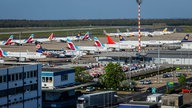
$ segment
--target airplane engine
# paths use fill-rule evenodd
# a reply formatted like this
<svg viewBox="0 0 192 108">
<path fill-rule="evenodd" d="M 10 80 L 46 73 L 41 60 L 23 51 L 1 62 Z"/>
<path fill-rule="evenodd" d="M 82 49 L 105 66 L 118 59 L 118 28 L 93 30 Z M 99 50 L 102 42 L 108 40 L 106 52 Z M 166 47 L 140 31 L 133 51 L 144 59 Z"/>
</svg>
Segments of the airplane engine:
<svg viewBox="0 0 192 108">
<path fill-rule="evenodd" d="M 22 62 L 26 61 L 26 58 L 22 57 L 18 58 L 17 57 L 17 62 Z"/>
</svg>

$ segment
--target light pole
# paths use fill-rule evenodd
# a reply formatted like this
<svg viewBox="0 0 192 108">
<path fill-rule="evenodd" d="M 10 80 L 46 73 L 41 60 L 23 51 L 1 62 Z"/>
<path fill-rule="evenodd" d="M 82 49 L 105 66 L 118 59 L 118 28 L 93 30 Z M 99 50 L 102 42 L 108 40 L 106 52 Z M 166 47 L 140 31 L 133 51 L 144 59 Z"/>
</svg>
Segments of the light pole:
<svg viewBox="0 0 192 108">
<path fill-rule="evenodd" d="M 160 60 L 160 56 L 159 45 L 158 46 L 158 84 L 159 82 L 159 68 Z"/>
<path fill-rule="evenodd" d="M 118 55 L 118 62 L 120 65 L 120 59 L 119 53 Z M 118 53 L 120 52 L 120 43 L 118 43 L 118 47 L 119 47 Z"/>
<path fill-rule="evenodd" d="M 136 0 L 136 1 L 138 5 L 138 51 L 140 54 L 141 48 L 141 43 L 140 40 L 141 42 L 140 29 L 140 6 L 142 2 L 142 0 Z"/>
<path fill-rule="evenodd" d="M 190 65 L 189 67 L 190 63 L 190 61 L 191 57 L 190 59 L 189 54 L 190 50 L 189 52 L 190 46 L 190 44 L 188 44 L 188 67 L 187 72 L 189 75 L 189 69 Z"/>
<path fill-rule="evenodd" d="M 172 70 L 173 76 L 173 81 L 174 83 L 175 72 L 176 71 Z M 172 60 L 172 68 L 173 70 L 173 66 L 175 62 L 175 61 Z"/>
<path fill-rule="evenodd" d="M 21 56 L 21 48 L 20 50 L 21 46 L 21 38 L 22 32 L 20 32 L 19 35 L 19 58 L 18 62 L 20 62 Z"/>
</svg>

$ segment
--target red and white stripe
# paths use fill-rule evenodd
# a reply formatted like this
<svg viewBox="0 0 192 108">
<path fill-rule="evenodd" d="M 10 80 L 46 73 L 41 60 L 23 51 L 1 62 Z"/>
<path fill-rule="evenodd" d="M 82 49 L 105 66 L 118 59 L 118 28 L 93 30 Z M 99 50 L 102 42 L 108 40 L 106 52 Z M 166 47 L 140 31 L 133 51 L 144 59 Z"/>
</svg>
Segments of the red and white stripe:
<svg viewBox="0 0 192 108">
<path fill-rule="evenodd" d="M 140 28 L 140 4 L 138 4 L 138 52 L 142 51 L 141 50 L 141 41 Z"/>
</svg>

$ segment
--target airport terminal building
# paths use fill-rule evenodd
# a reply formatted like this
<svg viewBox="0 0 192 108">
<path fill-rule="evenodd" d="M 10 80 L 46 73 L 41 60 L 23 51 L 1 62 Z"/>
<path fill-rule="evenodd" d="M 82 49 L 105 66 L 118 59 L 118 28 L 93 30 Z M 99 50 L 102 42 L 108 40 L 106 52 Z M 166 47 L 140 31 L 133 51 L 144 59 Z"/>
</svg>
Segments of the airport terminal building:
<svg viewBox="0 0 192 108">
<path fill-rule="evenodd" d="M 192 62 L 192 49 L 191 51 L 187 50 L 159 50 L 161 51 L 156 50 L 152 50 L 148 52 L 146 56 L 147 57 L 151 57 L 154 63 L 158 64 L 158 63 L 163 64 L 167 64 L 182 65 L 188 65 L 190 64 L 191 66 Z"/>
<path fill-rule="evenodd" d="M 10 65 L 12 66 L 3 65 L 2 63 L 0 70 L 0 108 L 42 108 L 41 86 L 41 65 L 39 64 L 22 65 L 16 64 L 19 66 Z"/>
<path fill-rule="evenodd" d="M 192 63 L 192 41 L 183 41 L 181 44 L 181 49 L 173 50 L 154 50 L 148 51 L 148 54 L 147 52 L 146 57 L 151 57 L 153 60 L 153 62 L 159 64 L 157 63 L 164 64 L 179 65 L 191 65 Z"/>
<path fill-rule="evenodd" d="M 181 49 L 164 50 L 162 46 L 156 47 L 156 49 L 154 50 L 149 50 L 146 52 L 136 53 L 138 52 L 115 52 L 105 53 L 98 55 L 96 55 L 94 56 L 97 62 L 102 63 L 106 63 L 111 62 L 123 64 L 129 64 L 138 63 L 151 64 L 155 63 L 156 64 L 161 64 L 178 65 L 192 65 L 192 41 L 182 41 L 181 44 Z"/>
</svg>

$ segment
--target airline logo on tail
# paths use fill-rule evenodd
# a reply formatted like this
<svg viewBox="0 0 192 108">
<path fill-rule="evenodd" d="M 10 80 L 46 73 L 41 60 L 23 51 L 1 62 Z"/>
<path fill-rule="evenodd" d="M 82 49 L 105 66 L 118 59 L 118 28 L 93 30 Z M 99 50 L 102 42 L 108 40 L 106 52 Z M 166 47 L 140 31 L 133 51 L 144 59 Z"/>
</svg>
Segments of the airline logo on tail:
<svg viewBox="0 0 192 108">
<path fill-rule="evenodd" d="M 107 35 L 107 42 L 108 40 L 107 44 L 115 44 L 115 43 L 110 36 Z"/>
<path fill-rule="evenodd" d="M 163 31 L 165 34 L 167 32 L 167 28 L 166 27 Z"/>
<path fill-rule="evenodd" d="M 32 35 L 26 40 L 24 40 L 24 43 L 32 43 L 34 41 L 33 36 L 34 38 L 34 34 L 30 34 Z"/>
<path fill-rule="evenodd" d="M 82 40 L 89 39 L 90 38 L 89 33 L 90 32 L 87 32 L 82 39 Z"/>
<path fill-rule="evenodd" d="M 74 43 L 70 41 L 72 40 L 68 39 L 67 38 L 68 48 L 72 50 L 77 50 L 79 48 L 73 44 Z"/>
<path fill-rule="evenodd" d="M 36 49 L 42 49 L 41 45 L 39 44 L 37 44 L 36 47 Z"/>
<path fill-rule="evenodd" d="M 186 35 L 183 39 L 182 41 L 187 41 L 189 38 L 189 34 L 186 34 Z"/>
<path fill-rule="evenodd" d="M 42 53 L 43 55 L 47 55 L 48 57 L 49 53 L 45 52 L 45 51 L 40 44 L 37 44 L 36 47 L 37 50 L 35 51 L 38 53 Z"/>
<path fill-rule="evenodd" d="M 133 33 L 129 33 L 129 36 L 134 36 L 134 34 Z"/>
<path fill-rule="evenodd" d="M 4 52 L 0 47 L 0 57 L 4 57 L 8 55 L 6 52 Z"/>
<path fill-rule="evenodd" d="M 49 41 L 53 40 L 54 36 L 54 33 L 50 33 L 52 34 L 48 37 L 48 40 L 51 40 Z"/>
<path fill-rule="evenodd" d="M 81 33 L 79 33 L 76 35 L 76 39 L 77 37 L 79 39 L 81 35 Z"/>
<path fill-rule="evenodd" d="M 124 40 L 123 36 L 119 35 L 119 39 L 120 41 L 124 41 L 125 39 Z"/>
<path fill-rule="evenodd" d="M 95 38 L 94 36 L 95 46 L 100 47 L 104 47 L 106 45 L 102 44 L 101 43 L 96 36 Z"/>
<path fill-rule="evenodd" d="M 43 52 L 42 48 L 40 44 L 37 44 L 36 47 L 37 51 L 36 49 L 36 52 L 40 53 L 44 53 Z"/>
<path fill-rule="evenodd" d="M 7 41 L 5 41 L 1 42 L 5 45 L 11 44 L 13 39 L 13 35 L 11 35 Z"/>
</svg>

